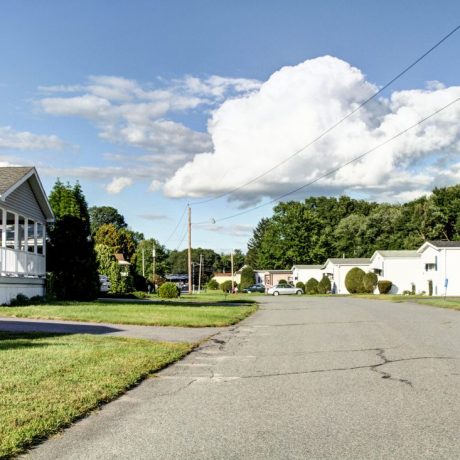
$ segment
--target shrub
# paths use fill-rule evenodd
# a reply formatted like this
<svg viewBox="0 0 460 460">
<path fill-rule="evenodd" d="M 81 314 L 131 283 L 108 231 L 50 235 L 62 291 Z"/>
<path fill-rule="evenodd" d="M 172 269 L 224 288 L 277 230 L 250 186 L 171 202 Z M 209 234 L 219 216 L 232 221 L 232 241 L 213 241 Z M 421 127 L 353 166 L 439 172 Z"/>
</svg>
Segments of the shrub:
<svg viewBox="0 0 460 460">
<path fill-rule="evenodd" d="M 415 295 L 416 293 L 416 287 L 415 283 L 411 283 L 411 295 Z"/>
<path fill-rule="evenodd" d="M 388 280 L 381 280 L 377 282 L 378 288 L 380 294 L 388 294 L 390 291 L 392 287 L 392 282 Z"/>
<path fill-rule="evenodd" d="M 296 287 L 302 289 L 303 292 L 305 292 L 305 284 L 303 282 L 299 281 L 296 283 Z"/>
<path fill-rule="evenodd" d="M 377 285 L 378 279 L 378 278 L 376 274 L 372 272 L 369 272 L 364 275 L 363 280 L 364 293 L 374 293 L 374 291 Z"/>
<path fill-rule="evenodd" d="M 148 298 L 148 294 L 146 292 L 142 291 L 135 291 L 131 294 L 136 298 L 140 299 L 144 299 Z"/>
<path fill-rule="evenodd" d="M 307 282 L 305 286 L 305 293 L 311 295 L 318 294 L 318 286 L 319 282 L 314 278 L 310 278 Z"/>
<path fill-rule="evenodd" d="M 241 276 L 240 287 L 239 285 L 240 290 L 244 289 L 251 286 L 255 283 L 255 275 L 254 270 L 249 266 L 247 266 L 242 269 Z"/>
<path fill-rule="evenodd" d="M 278 284 L 288 284 L 288 282 L 286 280 L 282 279 L 280 280 L 279 280 Z"/>
<path fill-rule="evenodd" d="M 228 280 L 221 283 L 220 287 L 222 291 L 227 293 L 232 292 L 232 281 L 230 280 Z M 235 281 L 234 283 L 234 287 L 237 285 Z"/>
<path fill-rule="evenodd" d="M 215 279 L 211 279 L 207 284 L 207 288 L 210 290 L 214 290 L 219 289 L 219 284 Z"/>
<path fill-rule="evenodd" d="M 180 296 L 180 289 L 174 283 L 170 282 L 166 282 L 160 286 L 159 291 L 159 296 L 162 298 L 176 298 Z"/>
<path fill-rule="evenodd" d="M 364 289 L 363 278 L 364 280 L 365 273 L 363 270 L 357 267 L 353 267 L 347 274 L 345 278 L 345 285 L 348 292 L 352 294 L 365 292 Z"/>
<path fill-rule="evenodd" d="M 318 284 L 318 293 L 321 294 L 326 294 L 331 292 L 331 282 L 330 280 L 327 276 L 323 276 L 319 283 Z"/>
<path fill-rule="evenodd" d="M 31 304 L 37 305 L 38 304 L 44 303 L 45 301 L 44 297 L 39 295 L 35 295 L 35 296 L 30 297 L 29 302 Z"/>
<path fill-rule="evenodd" d="M 10 304 L 12 306 L 26 306 L 30 304 L 30 302 L 29 297 L 21 293 L 19 293 L 15 298 L 11 299 Z"/>
</svg>

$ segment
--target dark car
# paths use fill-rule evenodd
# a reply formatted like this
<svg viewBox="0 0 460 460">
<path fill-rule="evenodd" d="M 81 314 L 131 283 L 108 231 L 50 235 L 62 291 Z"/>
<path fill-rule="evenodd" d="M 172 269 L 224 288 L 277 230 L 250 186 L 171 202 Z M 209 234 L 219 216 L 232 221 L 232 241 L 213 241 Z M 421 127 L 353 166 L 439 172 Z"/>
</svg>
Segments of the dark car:
<svg viewBox="0 0 460 460">
<path fill-rule="evenodd" d="M 259 283 L 260 284 L 255 284 L 246 288 L 241 291 L 247 293 L 256 292 L 265 293 L 265 287 L 263 284 Z"/>
</svg>

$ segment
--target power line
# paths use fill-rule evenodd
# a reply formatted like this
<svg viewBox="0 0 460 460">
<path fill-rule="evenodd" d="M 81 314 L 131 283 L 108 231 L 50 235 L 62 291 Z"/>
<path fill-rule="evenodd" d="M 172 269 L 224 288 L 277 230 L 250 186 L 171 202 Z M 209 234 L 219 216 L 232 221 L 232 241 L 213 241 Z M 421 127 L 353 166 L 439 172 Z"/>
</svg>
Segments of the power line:
<svg viewBox="0 0 460 460">
<path fill-rule="evenodd" d="M 396 139 L 400 137 L 404 134 L 445 110 L 459 101 L 460 101 L 460 97 L 453 100 L 444 106 L 438 109 L 414 124 L 406 128 L 390 138 L 367 151 L 336 167 L 329 170 L 315 179 L 303 185 L 281 195 L 267 202 L 228 216 L 218 219 L 213 220 L 215 223 L 227 220 L 249 213 L 258 209 L 269 205 L 308 187 L 318 182 L 318 181 L 335 173 L 349 165 L 363 158 Z M 209 223 L 208 221 L 194 223 L 197 225 L 201 225 Z"/>
<path fill-rule="evenodd" d="M 231 195 L 240 190 L 264 177 L 299 154 L 313 145 L 353 115 L 368 103 L 374 99 L 392 84 L 406 73 L 437 48 L 457 31 L 460 29 L 460 25 L 458 25 L 414 61 L 406 67 L 376 92 L 361 103 L 354 109 L 315 138 L 305 145 L 269 169 L 243 184 L 229 191 L 207 199 L 192 203 L 196 205 L 204 204 Z"/>
<path fill-rule="evenodd" d="M 188 204 L 187 204 L 184 209 L 182 214 L 174 229 L 171 233 L 167 239 L 164 244 L 166 245 L 170 240 L 172 237 L 176 232 L 185 215 L 186 209 L 187 211 Z"/>
</svg>

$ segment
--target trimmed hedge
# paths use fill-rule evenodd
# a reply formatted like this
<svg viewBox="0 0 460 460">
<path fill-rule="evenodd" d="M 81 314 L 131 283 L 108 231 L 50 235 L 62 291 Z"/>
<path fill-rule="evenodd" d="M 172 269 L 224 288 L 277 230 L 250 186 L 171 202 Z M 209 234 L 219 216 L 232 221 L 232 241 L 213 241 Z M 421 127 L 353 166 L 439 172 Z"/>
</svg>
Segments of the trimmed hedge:
<svg viewBox="0 0 460 460">
<path fill-rule="evenodd" d="M 288 283 L 285 279 L 281 279 L 277 284 L 288 284 Z"/>
<path fill-rule="evenodd" d="M 377 285 L 378 279 L 378 278 L 376 274 L 372 272 L 369 272 L 364 275 L 363 280 L 364 292 L 367 293 L 374 293 L 374 291 Z"/>
<path fill-rule="evenodd" d="M 211 290 L 215 290 L 219 289 L 220 285 L 219 284 L 215 279 L 211 279 L 207 284 L 207 288 Z"/>
<path fill-rule="evenodd" d="M 348 292 L 352 294 L 365 292 L 364 289 L 363 278 L 364 280 L 365 273 L 363 270 L 357 267 L 353 267 L 347 274 L 345 278 L 345 285 Z"/>
<path fill-rule="evenodd" d="M 326 276 L 323 276 L 321 280 L 319 281 L 318 286 L 318 293 L 321 294 L 327 294 L 331 292 L 331 283 L 330 279 Z"/>
<path fill-rule="evenodd" d="M 319 282 L 314 278 L 310 278 L 307 282 L 305 286 L 305 290 L 306 294 L 313 295 L 318 294 L 318 286 Z"/>
<path fill-rule="evenodd" d="M 377 282 L 378 288 L 380 294 L 388 294 L 390 291 L 392 287 L 392 282 L 388 280 L 381 280 Z"/>
<path fill-rule="evenodd" d="M 249 266 L 247 266 L 242 269 L 241 276 L 240 287 L 240 291 L 241 290 L 245 289 L 255 284 L 255 273 L 253 269 Z"/>
<path fill-rule="evenodd" d="M 228 293 L 232 292 L 232 281 L 230 280 L 229 280 L 222 282 L 220 285 L 221 290 L 224 292 Z M 237 285 L 236 281 L 235 283 L 234 281 L 234 287 L 238 286 Z"/>
<path fill-rule="evenodd" d="M 171 282 L 167 282 L 163 284 L 162 284 L 159 289 L 159 297 L 162 298 L 178 298 L 180 295 L 180 290 L 176 285 L 176 284 Z"/>
<path fill-rule="evenodd" d="M 303 282 L 299 281 L 296 283 L 296 287 L 302 289 L 303 292 L 305 292 L 305 284 Z"/>
</svg>

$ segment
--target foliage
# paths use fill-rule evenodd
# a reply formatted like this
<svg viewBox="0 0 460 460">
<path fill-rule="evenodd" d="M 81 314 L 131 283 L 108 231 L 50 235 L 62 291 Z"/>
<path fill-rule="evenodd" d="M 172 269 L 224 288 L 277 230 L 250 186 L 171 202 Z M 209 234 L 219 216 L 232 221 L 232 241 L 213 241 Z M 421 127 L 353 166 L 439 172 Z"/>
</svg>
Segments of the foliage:
<svg viewBox="0 0 460 460">
<path fill-rule="evenodd" d="M 306 288 L 305 284 L 301 281 L 299 281 L 296 283 L 296 287 L 302 289 L 302 290 L 305 294 Z"/>
<path fill-rule="evenodd" d="M 115 228 L 119 229 L 128 227 L 124 218 L 118 211 L 118 210 L 110 206 L 92 206 L 89 210 L 91 233 L 95 234 L 98 229 L 103 225 L 107 224 L 111 224 L 115 226 Z"/>
<path fill-rule="evenodd" d="M 314 278 L 310 278 L 307 282 L 305 286 L 305 288 L 306 294 L 313 295 L 318 294 L 318 284 L 319 284 L 318 280 Z"/>
<path fill-rule="evenodd" d="M 323 276 L 321 280 L 319 281 L 318 286 L 318 293 L 321 294 L 327 294 L 331 292 L 331 283 L 330 279 L 327 276 Z"/>
<path fill-rule="evenodd" d="M 160 298 L 178 298 L 180 295 L 180 290 L 176 285 L 175 283 L 169 282 L 165 282 L 160 286 L 159 290 L 159 294 Z"/>
<path fill-rule="evenodd" d="M 219 284 L 215 279 L 211 279 L 207 284 L 207 289 L 211 290 L 215 290 L 219 289 Z"/>
<path fill-rule="evenodd" d="M 224 272 L 228 273 L 231 272 L 231 254 L 227 254 L 221 253 L 216 260 L 213 267 L 215 272 Z M 233 267 L 234 271 L 236 271 L 243 267 L 245 262 L 245 256 L 240 249 L 236 249 L 233 253 Z"/>
<path fill-rule="evenodd" d="M 373 272 L 369 272 L 364 275 L 363 280 L 364 293 L 374 293 L 374 291 L 377 285 L 378 280 L 378 276 L 374 273 Z"/>
<path fill-rule="evenodd" d="M 232 292 L 232 281 L 230 280 L 229 280 L 222 282 L 220 285 L 221 290 L 226 293 L 228 293 Z M 236 281 L 235 283 L 234 281 L 233 287 L 236 287 L 237 285 Z"/>
<path fill-rule="evenodd" d="M 378 288 L 380 294 L 388 294 L 390 291 L 392 287 L 392 282 L 388 280 L 379 280 L 377 284 Z"/>
<path fill-rule="evenodd" d="M 359 293 L 364 293 L 364 286 L 363 281 L 365 274 L 363 270 L 357 267 L 354 267 L 348 272 L 345 278 L 345 285 L 348 292 L 352 294 Z"/>
<path fill-rule="evenodd" d="M 99 292 L 99 281 L 96 258 L 93 243 L 86 232 L 86 223 L 76 216 L 65 216 L 56 221 L 48 230 L 49 242 L 46 262 L 48 272 L 52 272 L 52 291 L 57 299 L 68 300 L 90 300 L 96 298 Z"/>
<path fill-rule="evenodd" d="M 113 254 L 119 253 L 123 254 L 125 260 L 131 263 L 135 262 L 135 258 L 134 256 L 136 249 L 136 242 L 132 231 L 124 228 L 118 229 L 114 224 L 103 224 L 98 229 L 94 235 L 95 244 L 101 244 L 111 248 Z"/>
<path fill-rule="evenodd" d="M 251 286 L 255 283 L 255 274 L 253 269 L 249 266 L 245 266 L 242 270 L 241 275 L 240 287 L 238 288 L 241 290 L 245 289 Z"/>
<path fill-rule="evenodd" d="M 429 197 L 422 197 L 404 204 L 375 203 L 358 200 L 343 196 L 339 198 L 310 197 L 302 202 L 283 202 L 276 205 L 270 218 L 263 218 L 254 230 L 253 235 L 248 244 L 247 263 L 254 267 L 270 269 L 286 269 L 297 263 L 312 264 L 322 263 L 329 257 L 370 257 L 378 249 L 396 250 L 417 248 L 426 240 L 446 239 L 451 240 L 460 239 L 460 185 L 435 189 Z"/>
<path fill-rule="evenodd" d="M 283 279 L 280 279 L 278 283 L 279 284 L 288 284 L 287 280 Z"/>
<path fill-rule="evenodd" d="M 153 249 L 155 249 L 155 275 L 157 276 L 164 277 L 168 272 L 168 260 L 169 252 L 164 245 L 161 245 L 158 240 L 152 238 L 150 239 L 140 241 L 136 248 L 135 257 L 135 264 L 134 268 L 137 274 L 142 275 L 144 271 L 145 277 L 152 282 L 153 270 Z"/>
</svg>

